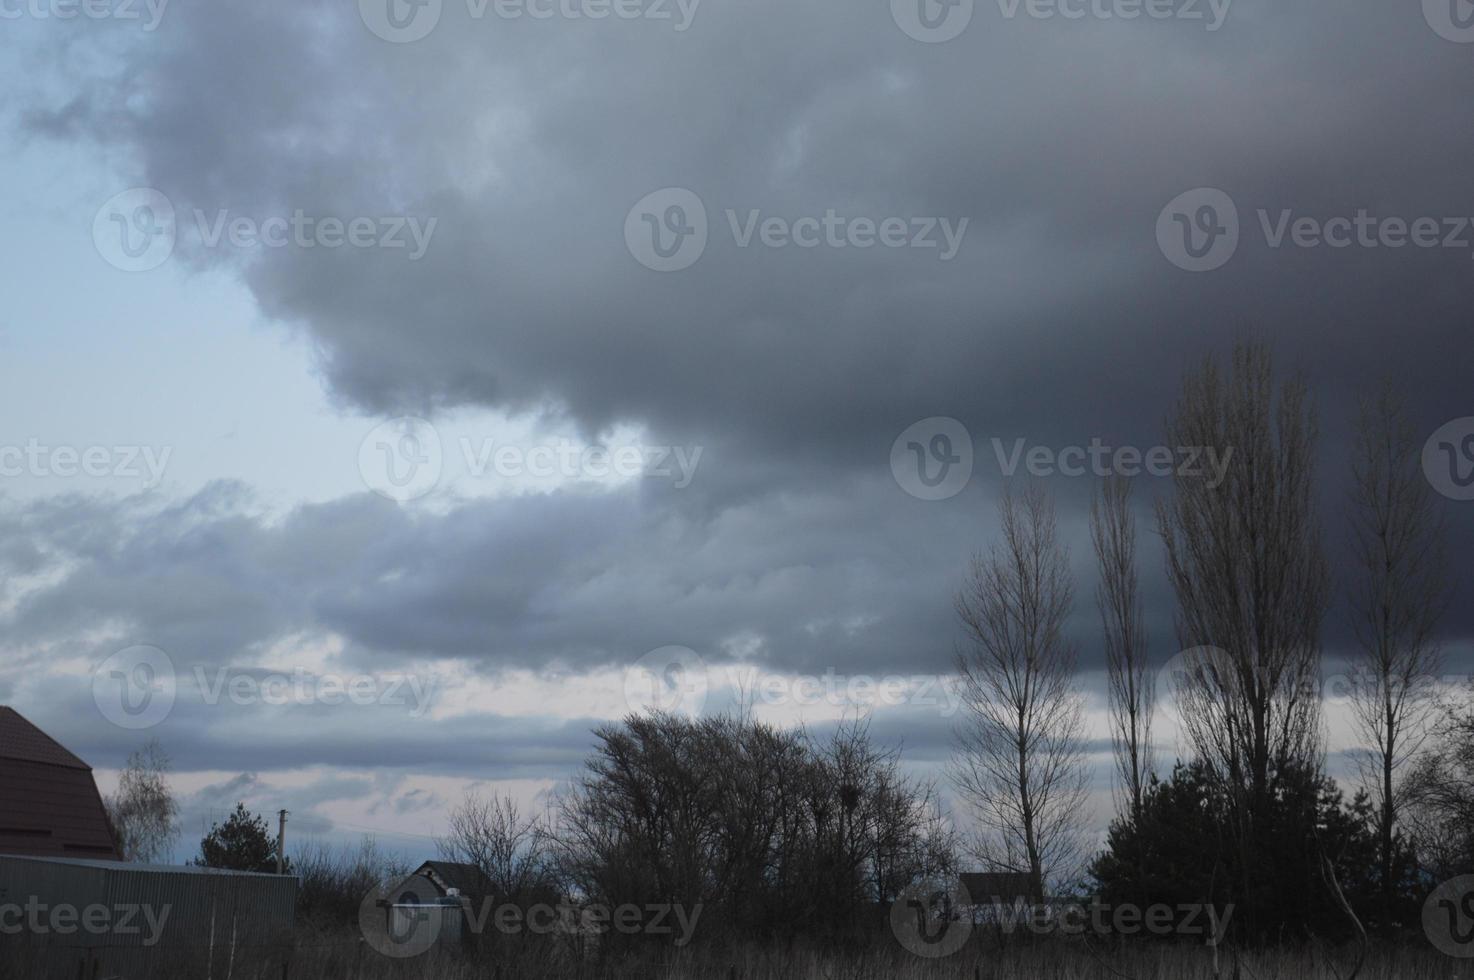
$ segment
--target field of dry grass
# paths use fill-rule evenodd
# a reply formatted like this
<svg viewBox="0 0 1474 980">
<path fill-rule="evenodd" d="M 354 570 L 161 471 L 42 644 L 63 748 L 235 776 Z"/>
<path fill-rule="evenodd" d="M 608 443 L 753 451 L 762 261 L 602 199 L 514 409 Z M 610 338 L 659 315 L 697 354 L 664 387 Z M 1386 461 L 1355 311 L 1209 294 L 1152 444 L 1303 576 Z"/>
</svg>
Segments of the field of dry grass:
<svg viewBox="0 0 1474 980">
<path fill-rule="evenodd" d="M 719 955 L 688 952 L 661 959 L 635 958 L 601 964 L 542 947 L 480 963 L 452 953 L 436 952 L 405 960 L 391 960 L 350 942 L 299 946 L 285 965 L 281 953 L 182 962 L 154 956 L 143 974 L 132 968 L 116 971 L 123 977 L 146 976 L 147 980 L 371 980 L 1219 980 L 1349 980 L 1355 956 L 1347 950 L 1266 951 L 1235 956 L 1224 950 L 1215 961 L 1212 951 L 1199 947 L 1142 947 L 1119 951 L 1094 951 L 1078 944 L 1055 943 L 1006 950 L 966 950 L 939 960 L 927 960 L 893 949 L 863 955 L 751 949 Z M 1410 947 L 1391 953 L 1373 954 L 1357 975 L 1357 980 L 1474 980 L 1474 960 L 1454 960 L 1426 947 Z M 80 976 L 102 980 L 113 975 L 104 962 L 95 974 L 84 958 L 54 950 L 42 955 L 8 955 L 0 960 L 0 980 L 75 980 Z"/>
</svg>

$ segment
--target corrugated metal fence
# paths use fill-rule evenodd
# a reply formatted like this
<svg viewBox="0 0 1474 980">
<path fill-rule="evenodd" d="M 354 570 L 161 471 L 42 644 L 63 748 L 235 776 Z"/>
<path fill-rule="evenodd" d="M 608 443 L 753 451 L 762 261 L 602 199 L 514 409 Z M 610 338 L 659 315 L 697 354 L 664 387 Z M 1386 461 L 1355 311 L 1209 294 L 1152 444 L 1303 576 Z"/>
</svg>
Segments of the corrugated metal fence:
<svg viewBox="0 0 1474 980">
<path fill-rule="evenodd" d="M 73 980 L 109 976 L 134 977 L 156 972 L 162 962 L 178 963 L 201 976 L 228 977 L 238 959 L 258 961 L 273 950 L 289 951 L 292 940 L 297 888 L 297 878 L 187 867 L 138 865 L 96 860 L 39 858 L 0 855 L 0 947 L 45 967 L 40 976 Z"/>
</svg>

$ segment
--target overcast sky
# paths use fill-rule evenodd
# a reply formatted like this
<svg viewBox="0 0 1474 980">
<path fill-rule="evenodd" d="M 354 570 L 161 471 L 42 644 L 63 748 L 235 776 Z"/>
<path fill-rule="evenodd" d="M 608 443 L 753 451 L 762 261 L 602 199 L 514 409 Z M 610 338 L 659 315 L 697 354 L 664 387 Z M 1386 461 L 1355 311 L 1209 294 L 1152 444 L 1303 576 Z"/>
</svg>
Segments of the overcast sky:
<svg viewBox="0 0 1474 980">
<path fill-rule="evenodd" d="M 1353 398 L 1387 372 L 1405 389 L 1419 436 L 1474 448 L 1469 309 L 1474 293 L 1474 132 L 1467 124 L 1474 41 L 1466 0 L 1407 3 L 1254 0 L 810 0 L 308 0 L 221 4 L 182 0 L 0 0 L 0 146 L 6 166 L 0 216 L 0 698 L 94 764 L 106 788 L 129 752 L 156 736 L 175 760 L 192 849 L 201 823 L 241 799 L 262 812 L 290 808 L 298 833 L 350 840 L 367 831 L 418 856 L 466 786 L 484 783 L 536 804 L 578 768 L 593 725 L 628 711 L 630 666 L 667 647 L 687 648 L 709 670 L 704 710 L 725 710 L 737 676 L 790 678 L 760 713 L 822 730 L 844 712 L 828 693 L 797 705 L 792 677 L 908 678 L 905 696 L 872 706 L 872 727 L 922 775 L 938 775 L 955 719 L 924 678 L 947 673 L 960 636 L 951 603 L 971 555 L 995 535 L 994 505 L 1015 452 L 1073 465 L 1069 447 L 1157 447 L 1184 370 L 1248 337 L 1270 342 L 1283 369 L 1307 373 L 1320 411 L 1321 516 L 1334 559 L 1341 556 Z M 1104 736 L 1085 475 L 1045 474 L 1078 575 L 1073 629 L 1096 737 Z M 173 704 L 149 726 L 120 727 L 97 702 L 155 658 L 164 655 Z M 1450 520 L 1449 548 L 1467 596 L 1474 532 L 1470 448 L 1452 476 L 1429 464 Z M 1157 663 L 1176 653 L 1158 540 L 1144 532 L 1141 561 Z M 1460 599 L 1443 622 L 1452 674 L 1474 671 L 1474 612 Z M 1136 482 L 1142 525 L 1171 481 L 1148 474 Z M 1108 810 L 1109 773 L 1097 742 L 1096 821 Z M 1326 622 L 1327 654 L 1346 652 L 1343 610 Z"/>
</svg>

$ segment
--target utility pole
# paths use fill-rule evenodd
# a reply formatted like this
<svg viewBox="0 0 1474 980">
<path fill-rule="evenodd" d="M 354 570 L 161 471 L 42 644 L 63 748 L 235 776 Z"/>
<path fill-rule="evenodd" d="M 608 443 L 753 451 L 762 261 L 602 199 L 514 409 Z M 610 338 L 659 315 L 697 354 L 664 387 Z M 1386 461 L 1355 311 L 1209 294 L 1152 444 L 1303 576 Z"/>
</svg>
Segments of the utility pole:
<svg viewBox="0 0 1474 980">
<path fill-rule="evenodd" d="M 283 809 L 279 811 L 279 831 L 277 845 L 276 874 L 280 875 L 284 873 L 284 846 L 285 830 L 288 812 L 287 810 Z"/>
</svg>

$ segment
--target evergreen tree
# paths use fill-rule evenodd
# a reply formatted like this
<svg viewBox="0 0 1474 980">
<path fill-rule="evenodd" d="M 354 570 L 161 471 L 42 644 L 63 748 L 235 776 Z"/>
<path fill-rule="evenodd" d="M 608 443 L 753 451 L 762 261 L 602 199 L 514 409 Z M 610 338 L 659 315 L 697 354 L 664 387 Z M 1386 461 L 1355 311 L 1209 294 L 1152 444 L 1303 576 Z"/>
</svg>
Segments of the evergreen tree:
<svg viewBox="0 0 1474 980">
<path fill-rule="evenodd" d="M 200 866 L 250 872 L 276 873 L 276 843 L 270 834 L 265 819 L 247 810 L 239 801 L 235 810 L 223 824 L 213 824 L 210 833 L 201 840 L 201 855 L 194 863 Z M 284 870 L 290 871 L 289 859 Z"/>
</svg>

